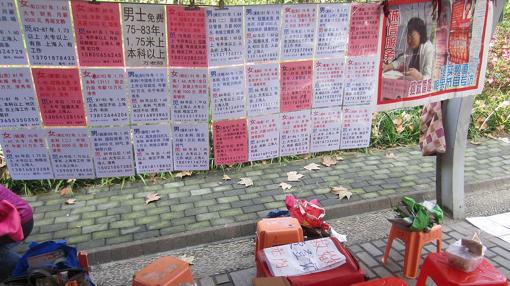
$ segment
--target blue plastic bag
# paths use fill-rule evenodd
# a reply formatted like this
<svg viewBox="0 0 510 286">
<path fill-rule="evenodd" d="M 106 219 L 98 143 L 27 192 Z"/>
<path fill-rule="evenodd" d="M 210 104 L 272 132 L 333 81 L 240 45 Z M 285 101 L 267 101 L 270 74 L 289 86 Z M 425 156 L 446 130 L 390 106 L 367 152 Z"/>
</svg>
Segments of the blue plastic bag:
<svg viewBox="0 0 510 286">
<path fill-rule="evenodd" d="M 27 251 L 20 259 L 12 273 L 12 277 L 18 277 L 27 275 L 29 270 L 36 268 L 51 270 L 82 269 L 77 257 L 77 252 L 76 248 L 67 245 L 65 240 L 59 240 L 55 241 L 48 241 L 40 243 L 35 242 L 31 242 Z M 89 283 L 90 286 L 94 286 L 87 274 L 86 279 Z"/>
</svg>

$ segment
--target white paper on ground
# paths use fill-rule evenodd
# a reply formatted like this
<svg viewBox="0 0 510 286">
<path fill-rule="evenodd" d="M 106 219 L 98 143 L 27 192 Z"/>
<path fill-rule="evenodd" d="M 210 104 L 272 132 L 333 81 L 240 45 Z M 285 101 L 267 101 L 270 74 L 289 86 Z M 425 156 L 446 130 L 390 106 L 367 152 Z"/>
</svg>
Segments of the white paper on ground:
<svg viewBox="0 0 510 286">
<path fill-rule="evenodd" d="M 510 211 L 509 213 L 497 214 L 499 215 L 484 217 L 476 217 L 466 218 L 469 222 L 481 230 L 499 238 L 509 243 L 510 243 L 510 227 L 508 223 L 510 220 Z"/>
<path fill-rule="evenodd" d="M 300 275 L 328 270 L 343 265 L 347 258 L 338 250 L 336 246 L 330 238 L 319 239 L 267 248 L 264 249 L 264 253 L 267 259 L 269 269 L 274 276 L 291 276 Z"/>
</svg>

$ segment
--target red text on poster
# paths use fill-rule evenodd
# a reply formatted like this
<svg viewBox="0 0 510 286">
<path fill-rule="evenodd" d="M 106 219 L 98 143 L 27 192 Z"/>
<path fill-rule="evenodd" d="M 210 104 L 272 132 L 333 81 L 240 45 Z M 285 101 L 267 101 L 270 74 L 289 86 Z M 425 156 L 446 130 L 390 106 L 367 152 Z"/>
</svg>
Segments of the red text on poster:
<svg viewBox="0 0 510 286">
<path fill-rule="evenodd" d="M 124 66 L 121 33 L 119 13 L 119 5 L 116 3 L 101 3 L 101 5 L 91 5 L 87 2 L 72 1 L 72 6 L 78 52 L 79 60 L 81 66 Z"/>
<path fill-rule="evenodd" d="M 39 104 L 44 125 L 47 126 L 85 126 L 86 124 L 84 105 L 81 92 L 79 74 L 78 69 L 50 69 L 38 68 L 32 70 Z"/>
<path fill-rule="evenodd" d="M 230 120 L 214 122 L 213 127 L 214 156 L 216 165 L 221 165 L 238 163 L 242 163 L 248 161 L 248 139 L 247 124 L 245 119 L 239 119 L 237 120 Z"/>
<path fill-rule="evenodd" d="M 351 10 L 351 18 L 349 38 L 348 56 L 353 56 L 372 55 L 377 53 L 380 15 L 380 4 L 376 3 L 374 4 L 353 4 Z"/>
<path fill-rule="evenodd" d="M 280 94 L 281 98 L 280 107 L 280 112 L 287 112 L 311 108 L 312 90 L 312 79 L 313 61 L 300 61 L 298 62 L 290 62 L 282 63 L 280 67 L 281 69 L 280 75 L 281 77 L 281 90 Z"/>
<path fill-rule="evenodd" d="M 168 40 L 168 45 L 169 65 L 173 67 L 207 67 L 208 63 L 207 58 L 207 44 L 206 39 L 207 37 L 205 11 L 202 7 L 194 10 L 189 10 L 184 7 L 172 6 L 166 6 L 168 18 L 167 22 Z"/>
</svg>

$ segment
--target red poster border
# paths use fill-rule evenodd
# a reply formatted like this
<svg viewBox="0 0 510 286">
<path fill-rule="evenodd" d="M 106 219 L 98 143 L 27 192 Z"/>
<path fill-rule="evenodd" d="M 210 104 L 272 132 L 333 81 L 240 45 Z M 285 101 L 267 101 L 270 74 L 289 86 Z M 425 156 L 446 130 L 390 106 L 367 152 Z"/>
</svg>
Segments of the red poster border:
<svg viewBox="0 0 510 286">
<path fill-rule="evenodd" d="M 397 99 L 386 100 L 382 101 L 381 99 L 382 91 L 382 74 L 383 62 L 380 55 L 379 60 L 378 81 L 377 104 L 383 106 L 387 104 L 391 104 L 401 102 L 413 101 L 425 98 L 444 94 L 449 93 L 466 91 L 478 89 L 479 85 L 480 75 L 482 66 L 480 66 L 477 73 L 476 81 L 476 85 L 474 86 L 460 88 L 456 88 L 429 93 L 424 95 Z M 480 52 L 480 61 L 483 62 L 483 59 L 485 47 L 485 35 L 487 27 L 488 7 L 490 0 L 486 0 L 486 8 L 485 13 L 484 26 L 482 36 L 482 40 Z M 427 2 L 431 2 L 428 0 L 391 0 L 387 3 L 389 7 L 402 5 L 405 4 L 413 4 Z M 383 25 L 381 41 L 380 43 L 381 51 L 384 50 L 384 44 L 386 40 L 386 30 L 387 18 L 385 15 L 383 18 L 382 25 Z"/>
</svg>

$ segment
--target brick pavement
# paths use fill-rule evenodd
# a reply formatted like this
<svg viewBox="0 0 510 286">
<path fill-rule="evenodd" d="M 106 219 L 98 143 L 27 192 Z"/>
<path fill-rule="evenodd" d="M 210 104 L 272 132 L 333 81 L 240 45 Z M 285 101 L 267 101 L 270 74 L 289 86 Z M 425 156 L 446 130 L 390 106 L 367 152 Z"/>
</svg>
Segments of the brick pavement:
<svg viewBox="0 0 510 286">
<path fill-rule="evenodd" d="M 433 192 L 435 181 L 435 157 L 422 157 L 417 148 L 398 148 L 386 151 L 374 151 L 368 154 L 356 153 L 343 153 L 344 160 L 331 167 L 323 167 L 318 171 L 307 171 L 302 167 L 311 162 L 319 162 L 320 158 L 262 165 L 224 171 L 233 179 L 229 181 L 222 181 L 223 171 L 204 172 L 183 179 L 177 178 L 152 185 L 128 184 L 122 187 L 114 186 L 108 189 L 92 188 L 75 195 L 76 205 L 64 205 L 65 200 L 55 193 L 26 198 L 34 208 L 35 227 L 30 239 L 39 240 L 64 239 L 82 249 L 102 249 L 106 257 L 97 258 L 97 262 L 131 257 L 122 255 L 141 255 L 166 249 L 146 249 L 138 245 L 138 250 L 116 256 L 105 252 L 113 246 L 159 238 L 176 236 L 182 243 L 178 243 L 175 239 L 165 244 L 177 248 L 192 244 L 204 243 L 216 238 L 205 235 L 195 236 L 199 240 L 192 242 L 182 234 L 191 233 L 195 234 L 216 228 L 225 228 L 224 235 L 246 235 L 254 230 L 244 227 L 265 216 L 270 210 L 284 207 L 283 199 L 287 194 L 280 189 L 278 184 L 286 180 L 286 171 L 298 171 L 305 175 L 301 182 L 292 182 L 292 194 L 300 198 L 317 198 L 325 206 L 330 208 L 337 207 L 337 211 L 328 212 L 329 218 L 347 215 L 344 211 L 350 209 L 350 214 L 389 207 L 390 201 L 378 200 L 386 197 L 403 195 L 423 191 Z M 506 181 L 510 180 L 510 144 L 495 140 L 483 140 L 481 145 L 468 147 L 466 153 L 466 189 L 484 188 L 495 179 Z M 353 194 L 350 201 L 338 201 L 328 188 L 338 185 L 346 186 Z M 156 192 L 162 196 L 158 202 L 146 205 L 143 198 L 148 192 Z M 250 177 L 255 185 L 247 188 L 237 183 L 241 177 Z M 386 152 L 393 152 L 397 158 L 386 158 Z M 224 239 L 228 236 L 223 236 L 216 239 Z"/>
<path fill-rule="evenodd" d="M 356 257 L 367 276 L 371 279 L 383 277 L 396 276 L 404 279 L 409 286 L 415 286 L 416 279 L 403 278 L 402 272 L 403 266 L 403 258 L 404 246 L 399 240 L 395 240 L 386 265 L 384 265 L 381 261 L 386 243 L 386 239 L 378 239 L 373 241 L 354 244 L 347 246 Z M 496 268 L 510 280 L 510 244 L 500 239 L 482 232 L 481 239 L 488 249 L 485 256 Z M 198 286 L 251 286 L 251 280 L 255 275 L 255 268 L 251 268 L 227 273 L 220 273 L 216 275 L 199 279 Z M 443 225 L 443 250 L 459 238 L 471 236 L 477 228 L 466 221 L 454 221 L 450 224 Z M 431 252 L 435 252 L 436 248 L 435 244 L 428 244 L 423 249 L 422 258 L 420 264 L 420 268 L 424 257 Z"/>
</svg>

